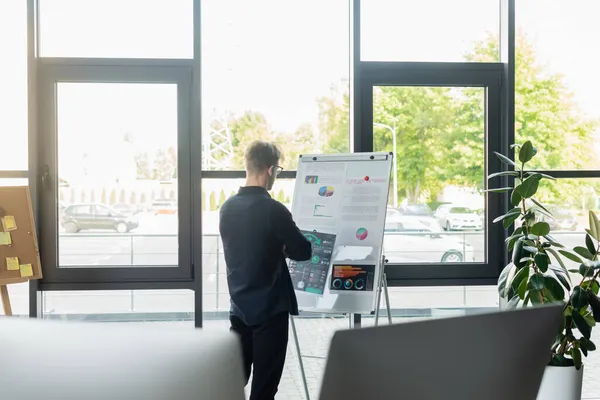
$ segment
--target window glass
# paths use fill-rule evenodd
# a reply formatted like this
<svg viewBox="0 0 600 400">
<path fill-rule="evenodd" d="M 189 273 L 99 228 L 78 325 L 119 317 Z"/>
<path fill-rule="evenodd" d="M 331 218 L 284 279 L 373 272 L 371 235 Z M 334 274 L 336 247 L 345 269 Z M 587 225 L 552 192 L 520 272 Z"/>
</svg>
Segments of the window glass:
<svg viewBox="0 0 600 400">
<path fill-rule="evenodd" d="M 541 155 L 533 159 L 532 166 L 543 169 L 600 169 L 600 108 L 597 103 L 600 90 L 600 80 L 597 75 L 597 67 L 600 57 L 596 51 L 600 28 L 596 18 L 600 13 L 600 2 L 593 0 L 564 1 L 560 0 L 518 0 L 516 4 L 516 20 L 517 24 L 516 41 L 515 126 L 517 142 L 532 140 Z"/>
<path fill-rule="evenodd" d="M 202 5 L 202 99 L 203 169 L 208 170 L 244 170 L 244 152 L 250 142 L 259 138 L 278 142 L 284 150 L 285 158 L 282 166 L 287 170 L 296 170 L 298 154 L 344 152 L 349 151 L 349 108 L 348 104 L 349 50 L 349 0 L 295 0 L 291 1 L 269 0 L 203 0 Z"/>
<path fill-rule="evenodd" d="M 500 8 L 499 0 L 366 0 L 361 2 L 361 61 L 457 62 L 497 62 L 499 58 L 498 44 L 499 40 Z M 489 55 L 489 59 L 481 58 L 482 53 Z"/>
<path fill-rule="evenodd" d="M 485 145 L 486 119 L 485 88 L 375 86 L 373 90 L 374 151 L 394 152 L 395 156 L 388 211 L 386 222 L 386 233 L 384 239 L 384 254 L 391 263 L 408 264 L 463 263 L 486 262 L 485 241 Z"/>
<path fill-rule="evenodd" d="M 40 52 L 42 57 L 114 58 L 193 58 L 193 0 L 40 0 Z"/>
<path fill-rule="evenodd" d="M 0 49 L 2 60 L 0 64 L 0 74 L 3 78 L 0 91 L 0 142 L 2 146 L 2 153 L 0 157 L 0 170 L 28 170 L 28 134 L 27 79 L 27 26 L 26 1 L 18 0 L 1 0 L 0 5 Z"/>
</svg>

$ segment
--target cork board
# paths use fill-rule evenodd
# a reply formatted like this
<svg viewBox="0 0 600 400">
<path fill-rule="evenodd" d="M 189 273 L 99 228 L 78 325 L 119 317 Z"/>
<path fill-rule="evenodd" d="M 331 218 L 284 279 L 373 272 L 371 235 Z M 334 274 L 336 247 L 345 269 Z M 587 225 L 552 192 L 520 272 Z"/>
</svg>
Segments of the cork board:
<svg viewBox="0 0 600 400">
<path fill-rule="evenodd" d="M 29 188 L 24 186 L 16 187 L 0 187 L 0 285 L 23 282 L 33 279 L 42 279 L 42 272 L 40 258 Z"/>
</svg>

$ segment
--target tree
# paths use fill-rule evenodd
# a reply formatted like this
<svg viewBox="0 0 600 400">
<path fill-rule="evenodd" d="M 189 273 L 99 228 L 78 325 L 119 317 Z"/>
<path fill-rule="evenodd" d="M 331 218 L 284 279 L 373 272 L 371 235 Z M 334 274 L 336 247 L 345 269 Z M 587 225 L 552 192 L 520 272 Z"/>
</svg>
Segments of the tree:
<svg viewBox="0 0 600 400">
<path fill-rule="evenodd" d="M 101 204 L 107 204 L 107 196 L 106 189 L 107 188 L 103 187 L 101 193 Z"/>
</svg>

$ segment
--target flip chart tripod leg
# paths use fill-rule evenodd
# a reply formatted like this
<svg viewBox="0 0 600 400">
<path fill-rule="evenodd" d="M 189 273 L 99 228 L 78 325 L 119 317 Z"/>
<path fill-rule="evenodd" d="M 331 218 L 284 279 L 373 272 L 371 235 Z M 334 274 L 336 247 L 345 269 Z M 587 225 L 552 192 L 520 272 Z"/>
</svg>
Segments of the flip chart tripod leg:
<svg viewBox="0 0 600 400">
<path fill-rule="evenodd" d="M 9 296 L 8 289 L 6 285 L 1 285 L 0 288 L 1 297 L 3 306 L 4 314 L 6 316 L 12 316 L 12 309 Z"/>
<path fill-rule="evenodd" d="M 385 297 L 387 311 L 388 319 L 389 324 L 392 324 L 391 308 L 390 305 L 388 287 L 387 282 L 387 278 L 386 274 L 383 274 L 383 285 Z"/>
<path fill-rule="evenodd" d="M 291 325 L 294 338 L 294 341 L 298 359 L 302 380 L 305 392 L 306 400 L 310 400 L 310 395 L 308 387 L 303 363 L 302 356 L 300 348 L 299 341 L 295 324 L 295 320 L 293 316 L 290 316 Z"/>
<path fill-rule="evenodd" d="M 374 325 L 377 326 L 378 326 L 379 316 L 381 304 L 382 286 L 382 282 L 380 282 L 378 286 L 377 295 L 377 303 L 375 313 L 375 318 Z"/>
</svg>

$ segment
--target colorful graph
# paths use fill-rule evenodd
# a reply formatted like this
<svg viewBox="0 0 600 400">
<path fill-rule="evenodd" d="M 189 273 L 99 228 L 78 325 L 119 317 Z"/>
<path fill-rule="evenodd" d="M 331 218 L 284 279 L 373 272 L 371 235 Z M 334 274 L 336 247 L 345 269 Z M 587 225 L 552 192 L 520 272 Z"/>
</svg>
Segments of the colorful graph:
<svg viewBox="0 0 600 400">
<path fill-rule="evenodd" d="M 318 176 L 311 175 L 307 175 L 305 178 L 305 183 L 310 184 L 314 184 L 318 183 Z"/>
<path fill-rule="evenodd" d="M 319 196 L 324 197 L 329 197 L 333 196 L 334 192 L 334 188 L 330 186 L 323 186 L 319 188 Z"/>
<path fill-rule="evenodd" d="M 362 241 L 366 239 L 368 236 L 368 230 L 365 228 L 360 227 L 356 232 L 356 237 L 357 239 Z"/>
</svg>

